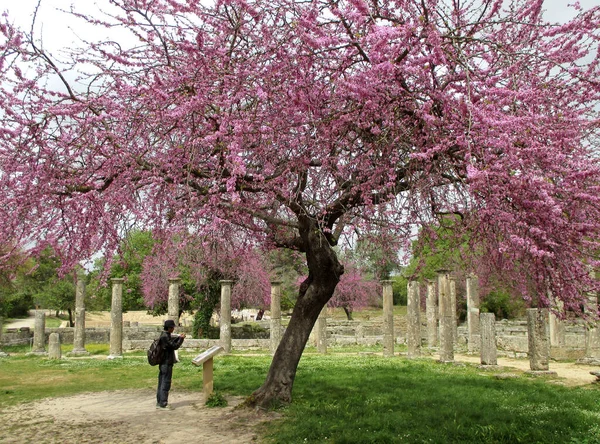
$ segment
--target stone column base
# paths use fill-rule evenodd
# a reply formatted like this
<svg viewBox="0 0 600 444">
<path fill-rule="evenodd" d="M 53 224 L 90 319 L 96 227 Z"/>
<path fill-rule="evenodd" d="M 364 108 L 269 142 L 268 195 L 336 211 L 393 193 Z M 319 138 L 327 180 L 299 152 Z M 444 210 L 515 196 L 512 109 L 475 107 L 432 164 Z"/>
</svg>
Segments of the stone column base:
<svg viewBox="0 0 600 444">
<path fill-rule="evenodd" d="M 576 361 L 576 364 L 585 365 L 587 365 L 600 366 L 600 358 L 586 357 L 584 357 Z"/>
<path fill-rule="evenodd" d="M 526 371 L 525 374 L 533 376 L 547 376 L 556 377 L 558 376 L 557 372 L 549 370 L 529 370 L 531 371 Z"/>
<path fill-rule="evenodd" d="M 476 367 L 479 369 L 489 371 L 498 371 L 502 369 L 503 369 L 503 367 L 499 365 L 489 364 L 481 364 Z"/>
<path fill-rule="evenodd" d="M 81 350 L 73 350 L 70 352 L 66 353 L 66 356 L 87 356 L 91 353 L 84 349 Z"/>
</svg>

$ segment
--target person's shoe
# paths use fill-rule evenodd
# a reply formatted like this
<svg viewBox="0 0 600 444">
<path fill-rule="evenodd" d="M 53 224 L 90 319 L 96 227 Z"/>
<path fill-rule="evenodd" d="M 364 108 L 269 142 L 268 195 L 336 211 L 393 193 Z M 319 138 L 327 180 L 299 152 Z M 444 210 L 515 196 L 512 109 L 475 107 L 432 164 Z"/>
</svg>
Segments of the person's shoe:
<svg viewBox="0 0 600 444">
<path fill-rule="evenodd" d="M 173 410 L 173 408 L 169 405 L 162 406 L 158 405 L 155 407 L 160 410 Z"/>
</svg>

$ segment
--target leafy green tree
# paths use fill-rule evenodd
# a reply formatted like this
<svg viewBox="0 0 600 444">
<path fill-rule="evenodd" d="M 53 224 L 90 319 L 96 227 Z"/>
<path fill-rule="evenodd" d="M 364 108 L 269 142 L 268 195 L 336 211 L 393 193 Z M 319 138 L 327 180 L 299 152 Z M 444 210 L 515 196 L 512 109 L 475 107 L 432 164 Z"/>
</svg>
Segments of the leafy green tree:
<svg viewBox="0 0 600 444">
<path fill-rule="evenodd" d="M 64 276 L 60 276 L 61 261 L 51 249 L 47 248 L 36 258 L 21 267 L 12 284 L 13 293 L 10 300 L 18 303 L 12 306 L 13 311 L 18 307 L 19 314 L 25 314 L 27 309 L 37 307 L 52 309 L 57 311 L 64 310 L 68 312 L 70 325 L 73 325 L 73 311 L 75 307 L 75 291 L 74 274 L 70 273 Z"/>
<path fill-rule="evenodd" d="M 0 267 L 0 317 L 19 317 L 26 316 L 29 309 L 33 307 L 33 301 L 30 295 L 25 295 L 17 291 L 16 280 L 16 276 L 25 273 L 33 267 L 33 261 L 30 259 L 26 261 L 20 252 L 13 255 L 5 267 Z M 4 256 L 13 250 L 13 246 L 6 245 L 0 248 L 0 255 Z"/>
<path fill-rule="evenodd" d="M 119 253 L 110 259 L 110 277 L 121 277 L 125 279 L 123 298 L 123 311 L 146 309 L 143 296 L 140 276 L 145 258 L 151 254 L 155 242 L 150 231 L 135 230 L 129 233 L 120 245 Z M 103 273 L 107 259 L 102 258 L 96 261 L 88 293 L 90 294 L 90 306 L 99 309 L 110 309 L 112 291 L 110 286 L 103 280 L 108 278 Z"/>
<path fill-rule="evenodd" d="M 194 317 L 193 328 L 193 338 L 203 338 L 208 337 L 210 325 L 210 320 L 215 309 L 220 299 L 220 285 L 219 280 L 223 278 L 219 273 L 213 272 L 195 293 L 194 306 L 197 307 Z"/>
</svg>

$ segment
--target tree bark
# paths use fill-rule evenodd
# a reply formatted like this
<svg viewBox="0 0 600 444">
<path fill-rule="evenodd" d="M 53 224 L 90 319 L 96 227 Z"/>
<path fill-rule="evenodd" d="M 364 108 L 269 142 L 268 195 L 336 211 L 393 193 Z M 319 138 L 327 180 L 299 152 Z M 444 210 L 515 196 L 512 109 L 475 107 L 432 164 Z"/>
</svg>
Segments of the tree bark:
<svg viewBox="0 0 600 444">
<path fill-rule="evenodd" d="M 313 327 L 323 307 L 332 296 L 336 286 L 344 270 L 338 259 L 336 254 L 319 228 L 315 220 L 305 217 L 300 219 L 300 232 L 305 250 L 309 272 L 309 276 L 303 283 L 288 326 L 275 353 L 265 383 L 251 395 L 247 402 L 248 405 L 264 408 L 271 408 L 290 403 L 292 399 L 292 390 L 298 364 Z"/>
</svg>

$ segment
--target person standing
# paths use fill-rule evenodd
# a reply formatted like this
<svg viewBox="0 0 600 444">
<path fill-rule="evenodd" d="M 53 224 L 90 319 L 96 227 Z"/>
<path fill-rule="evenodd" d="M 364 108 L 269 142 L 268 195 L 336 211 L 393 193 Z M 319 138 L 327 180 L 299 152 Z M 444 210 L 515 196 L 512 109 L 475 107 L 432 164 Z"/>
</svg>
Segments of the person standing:
<svg viewBox="0 0 600 444">
<path fill-rule="evenodd" d="M 159 339 L 163 354 L 162 359 L 159 365 L 159 369 L 157 395 L 157 409 L 168 410 L 172 408 L 168 405 L 168 399 L 172 378 L 173 366 L 176 361 L 175 350 L 179 349 L 185 339 L 185 334 L 174 336 L 172 334 L 175 328 L 175 322 L 172 320 L 166 320 L 163 327 L 164 329 Z"/>
</svg>

